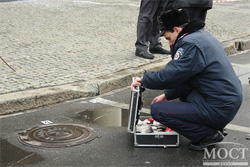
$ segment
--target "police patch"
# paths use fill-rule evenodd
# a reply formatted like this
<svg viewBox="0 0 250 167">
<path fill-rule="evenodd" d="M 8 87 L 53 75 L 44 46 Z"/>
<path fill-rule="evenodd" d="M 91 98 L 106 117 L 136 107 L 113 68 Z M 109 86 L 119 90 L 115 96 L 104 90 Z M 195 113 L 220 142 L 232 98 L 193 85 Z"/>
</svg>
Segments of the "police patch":
<svg viewBox="0 0 250 167">
<path fill-rule="evenodd" d="M 178 60 L 183 54 L 184 53 L 184 49 L 183 48 L 179 48 L 176 52 L 175 57 L 174 55 L 174 60 Z"/>
</svg>

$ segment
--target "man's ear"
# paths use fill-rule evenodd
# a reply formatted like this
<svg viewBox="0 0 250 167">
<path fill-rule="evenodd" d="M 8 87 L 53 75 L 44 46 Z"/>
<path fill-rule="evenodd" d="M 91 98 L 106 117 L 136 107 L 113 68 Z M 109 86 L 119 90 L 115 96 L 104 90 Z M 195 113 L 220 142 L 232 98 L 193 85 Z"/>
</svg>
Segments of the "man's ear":
<svg viewBox="0 0 250 167">
<path fill-rule="evenodd" d="M 179 34 L 182 30 L 182 28 L 178 27 L 174 27 L 174 29 L 173 27 L 174 31 L 178 33 Z"/>
</svg>

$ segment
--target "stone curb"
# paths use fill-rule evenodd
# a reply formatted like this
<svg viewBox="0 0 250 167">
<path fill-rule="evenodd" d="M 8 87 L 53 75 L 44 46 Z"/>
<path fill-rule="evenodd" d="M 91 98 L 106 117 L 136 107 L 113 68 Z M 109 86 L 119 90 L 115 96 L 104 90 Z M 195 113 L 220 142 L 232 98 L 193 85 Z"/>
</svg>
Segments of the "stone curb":
<svg viewBox="0 0 250 167">
<path fill-rule="evenodd" d="M 0 115 L 26 110 L 49 105 L 61 102 L 68 100 L 73 99 L 84 97 L 90 97 L 105 93 L 110 91 L 128 86 L 131 84 L 132 78 L 133 76 L 137 76 L 141 77 L 145 71 L 155 71 L 165 67 L 165 66 L 172 58 L 168 58 L 148 65 L 140 66 L 139 69 L 129 69 L 119 72 L 104 77 L 106 78 L 98 78 L 90 82 L 82 82 L 64 85 L 47 88 L 42 88 L 38 89 L 12 93 L 0 95 Z M 236 54 L 238 51 L 250 49 L 250 41 L 249 37 L 248 37 L 230 42 L 223 42 L 222 44 L 224 48 L 228 55 Z"/>
<path fill-rule="evenodd" d="M 222 46 L 223 46 L 225 51 L 226 51 L 229 56 L 238 52 L 239 51 L 249 50 L 250 48 L 250 37 L 248 36 L 249 37 L 242 38 L 234 41 L 228 42 L 222 42 Z"/>
<path fill-rule="evenodd" d="M 61 102 L 68 100 L 73 99 L 84 97 L 90 97 L 105 93 L 115 89 L 118 89 L 130 85 L 132 80 L 132 76 L 142 76 L 145 70 L 158 70 L 164 67 L 170 59 L 169 57 L 163 61 L 161 60 L 152 64 L 148 64 L 140 67 L 140 69 L 128 69 L 121 72 L 116 73 L 106 77 L 104 77 L 109 79 L 97 78 L 96 80 L 89 82 L 82 82 L 58 86 L 46 88 L 42 88 L 38 89 L 12 93 L 0 95 L 0 115 L 7 114 L 14 112 L 26 110 L 49 105 Z"/>
<path fill-rule="evenodd" d="M 48 88 L 44 88 L 19 92 L 12 93 L 8 94 L 0 95 L 0 115 L 14 112 L 19 111 L 35 108 L 52 104 L 64 101 L 71 99 L 90 96 L 94 96 L 98 93 L 94 92 L 96 91 L 91 85 L 87 84 L 81 84 L 73 85 L 75 84 L 71 84 L 69 85 L 65 85 Z"/>
</svg>

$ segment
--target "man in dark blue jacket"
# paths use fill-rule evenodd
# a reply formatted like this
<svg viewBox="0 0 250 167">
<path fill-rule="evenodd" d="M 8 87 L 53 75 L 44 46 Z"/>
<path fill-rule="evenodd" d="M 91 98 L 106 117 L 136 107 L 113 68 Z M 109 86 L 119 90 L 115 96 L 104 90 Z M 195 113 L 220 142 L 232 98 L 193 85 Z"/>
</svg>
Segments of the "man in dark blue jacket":
<svg viewBox="0 0 250 167">
<path fill-rule="evenodd" d="M 159 18 L 161 33 L 169 42 L 170 46 L 173 45 L 174 52 L 172 56 L 172 60 L 167 64 L 165 68 L 159 71 L 150 71 L 144 74 L 143 79 L 137 78 L 131 85 L 131 87 L 136 86 L 143 85 L 147 88 L 152 89 L 165 89 L 165 93 L 157 97 L 152 101 L 151 110 L 151 115 L 156 121 L 160 122 L 191 140 L 189 148 L 196 150 L 203 150 L 211 144 L 222 141 L 225 136 L 217 129 L 223 129 L 234 118 L 240 107 L 242 102 L 242 90 L 241 83 L 235 73 L 225 51 L 219 41 L 208 32 L 203 29 L 205 23 L 199 19 L 194 19 L 190 22 L 186 10 L 170 10 L 161 14 Z M 180 98 L 181 102 L 168 101 L 176 98 Z"/>
</svg>

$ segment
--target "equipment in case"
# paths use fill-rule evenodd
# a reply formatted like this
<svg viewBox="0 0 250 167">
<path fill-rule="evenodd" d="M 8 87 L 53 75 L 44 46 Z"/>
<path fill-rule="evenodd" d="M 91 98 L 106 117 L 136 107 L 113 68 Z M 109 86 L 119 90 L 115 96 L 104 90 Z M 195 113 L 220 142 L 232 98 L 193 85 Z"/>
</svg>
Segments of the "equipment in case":
<svg viewBox="0 0 250 167">
<path fill-rule="evenodd" d="M 142 86 L 135 86 L 132 91 L 130 100 L 129 113 L 128 132 L 134 134 L 134 145 L 140 147 L 175 147 L 179 146 L 179 134 L 176 132 L 147 116 L 140 116 L 143 103 L 142 102 L 142 92 L 146 89 Z"/>
</svg>

